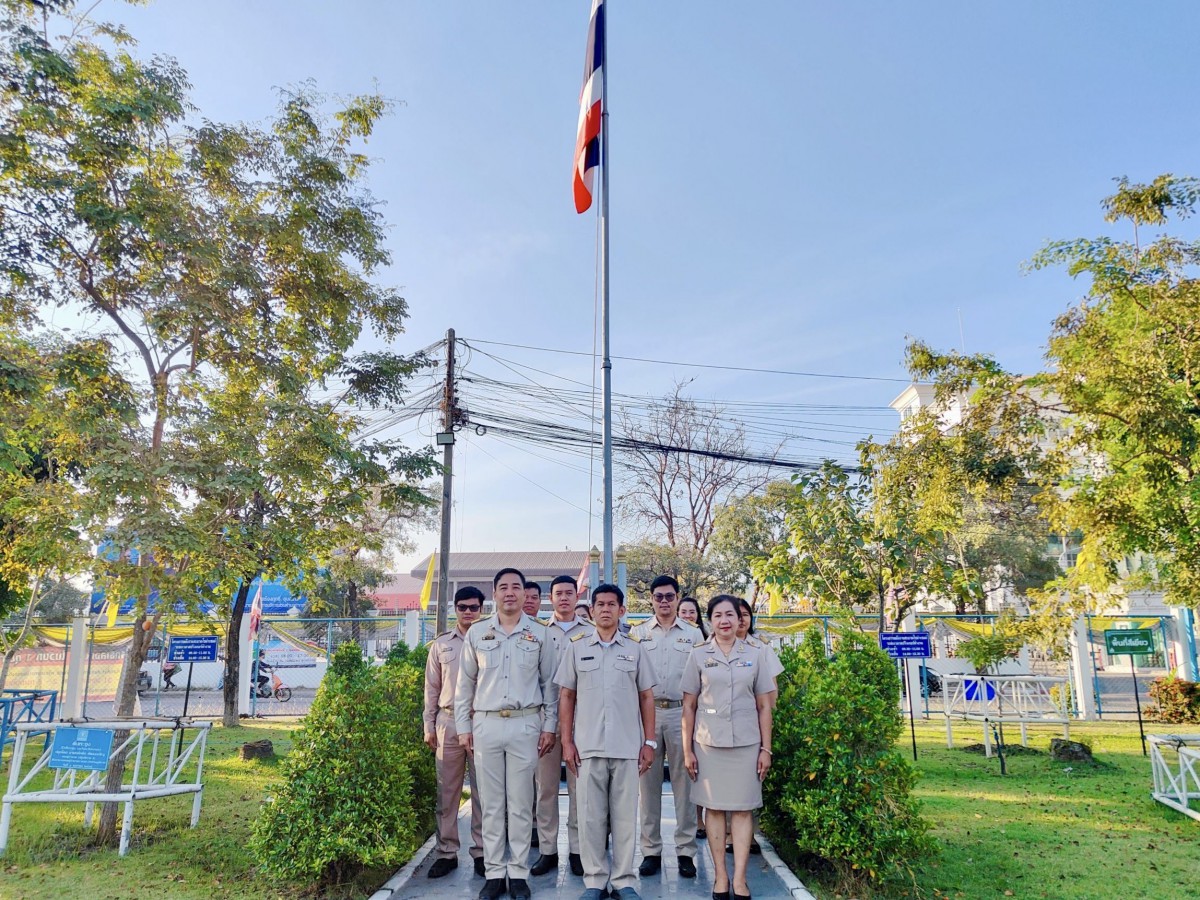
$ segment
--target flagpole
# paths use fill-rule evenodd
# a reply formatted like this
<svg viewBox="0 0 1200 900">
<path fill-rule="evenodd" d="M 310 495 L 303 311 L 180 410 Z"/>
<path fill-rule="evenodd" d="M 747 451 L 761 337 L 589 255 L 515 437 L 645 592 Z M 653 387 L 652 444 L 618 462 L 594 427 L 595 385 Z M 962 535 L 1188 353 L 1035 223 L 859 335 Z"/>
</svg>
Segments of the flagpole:
<svg viewBox="0 0 1200 900">
<path fill-rule="evenodd" d="M 615 584 L 613 534 L 613 468 L 610 333 L 609 268 L 609 110 L 608 91 L 609 73 L 607 59 L 608 33 L 609 19 L 605 7 L 603 27 L 604 31 L 601 47 L 601 70 L 603 74 L 601 110 L 601 255 L 601 302 L 603 418 L 603 560 L 604 582 Z"/>
</svg>

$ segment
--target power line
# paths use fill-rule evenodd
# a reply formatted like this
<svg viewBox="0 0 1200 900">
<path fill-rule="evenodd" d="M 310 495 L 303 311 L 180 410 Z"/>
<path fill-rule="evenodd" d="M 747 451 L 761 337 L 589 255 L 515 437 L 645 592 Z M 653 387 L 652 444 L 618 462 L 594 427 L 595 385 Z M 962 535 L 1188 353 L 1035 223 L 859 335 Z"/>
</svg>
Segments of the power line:
<svg viewBox="0 0 1200 900">
<path fill-rule="evenodd" d="M 822 378 L 844 380 L 871 381 L 908 384 L 912 383 L 912 379 L 878 376 L 852 375 L 763 368 L 734 366 L 612 355 L 612 359 L 635 362 L 706 369 L 781 375 L 788 376 Z M 462 339 L 477 343 L 567 355 L 591 357 L 594 355 L 583 351 L 577 351 L 479 339 Z"/>
</svg>

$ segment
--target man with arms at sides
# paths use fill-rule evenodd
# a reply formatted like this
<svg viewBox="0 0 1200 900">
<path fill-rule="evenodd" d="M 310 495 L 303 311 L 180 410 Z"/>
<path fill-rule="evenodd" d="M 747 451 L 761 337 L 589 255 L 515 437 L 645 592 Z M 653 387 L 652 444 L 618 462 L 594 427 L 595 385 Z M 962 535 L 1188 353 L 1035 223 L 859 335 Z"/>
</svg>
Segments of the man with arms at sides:
<svg viewBox="0 0 1200 900">
<path fill-rule="evenodd" d="M 554 648 L 544 626 L 522 612 L 525 579 L 520 571 L 506 567 L 494 576 L 495 615 L 470 627 L 464 643 L 455 698 L 455 722 L 461 745 L 474 756 L 483 815 L 482 831 L 486 880 L 478 896 L 482 900 L 495 900 L 507 893 L 516 900 L 527 900 L 531 896 L 527 880 L 534 797 L 533 777 L 538 757 L 554 746 L 558 715 L 558 688 L 553 682 L 556 661 Z"/>
<path fill-rule="evenodd" d="M 691 798 L 691 779 L 682 776 L 685 770 L 682 737 L 682 674 L 693 647 L 704 640 L 700 630 L 678 617 L 680 594 L 678 583 L 671 575 L 660 575 L 650 584 L 653 617 L 635 626 L 631 632 L 653 663 L 657 679 L 654 691 L 657 747 L 649 770 L 640 777 L 640 817 L 642 862 L 638 872 L 645 877 L 660 872 L 663 846 L 661 826 L 664 756 L 670 764 L 676 817 L 675 843 L 679 873 L 682 878 L 696 878 L 697 827 L 696 808 Z"/>
<path fill-rule="evenodd" d="M 558 870 L 559 805 L 558 801 L 562 756 L 561 731 L 560 741 L 538 761 L 535 784 L 536 788 L 536 823 L 542 852 L 531 868 L 531 874 L 535 876 Z M 594 626 L 576 615 L 577 588 L 575 579 L 569 575 L 559 575 L 551 581 L 550 592 L 553 615 L 547 630 L 556 649 L 556 657 L 561 661 L 566 651 L 566 646 L 576 634 L 592 632 Z M 577 802 L 577 781 L 575 773 L 568 768 L 567 783 L 569 799 L 568 832 L 569 865 L 573 875 L 582 876 L 583 870 L 579 840 Z"/>
<path fill-rule="evenodd" d="M 592 591 L 591 604 L 594 632 L 577 634 L 567 644 L 554 679 L 560 687 L 564 761 L 578 776 L 577 790 L 585 890 L 579 900 L 600 900 L 608 884 L 617 900 L 640 900 L 634 864 L 638 777 L 649 768 L 655 748 L 654 666 L 635 639 L 620 632 L 618 626 L 625 611 L 623 591 L 613 584 L 600 584 Z M 612 865 L 608 866 L 606 845 L 611 821 Z"/>
<path fill-rule="evenodd" d="M 541 587 L 536 581 L 526 581 L 524 584 L 524 600 L 522 608 L 525 614 L 532 617 L 537 618 L 541 608 Z"/>
<path fill-rule="evenodd" d="M 460 843 L 458 813 L 465 775 L 469 767 L 471 778 L 471 852 L 477 876 L 484 876 L 479 790 L 474 761 L 459 743 L 454 720 L 454 699 L 459 666 L 467 631 L 480 617 L 485 595 L 477 587 L 468 586 L 459 589 L 455 595 L 456 626 L 438 636 L 430 645 L 425 674 L 424 731 L 425 743 L 436 752 L 437 802 L 437 841 L 434 852 L 436 857 L 428 873 L 429 878 L 440 878 L 457 868 Z"/>
</svg>

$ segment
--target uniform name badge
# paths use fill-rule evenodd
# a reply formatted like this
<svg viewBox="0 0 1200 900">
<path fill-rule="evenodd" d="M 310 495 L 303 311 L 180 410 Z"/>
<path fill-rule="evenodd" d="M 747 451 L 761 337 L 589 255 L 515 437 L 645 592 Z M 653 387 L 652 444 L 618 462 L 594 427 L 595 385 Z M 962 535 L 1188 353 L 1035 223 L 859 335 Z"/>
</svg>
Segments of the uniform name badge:
<svg viewBox="0 0 1200 900">
<path fill-rule="evenodd" d="M 629 655 L 619 654 L 616 658 L 620 661 L 627 661 L 632 662 L 636 661 L 636 657 Z"/>
<path fill-rule="evenodd" d="M 749 660 L 742 661 L 738 661 L 733 664 L 736 667 L 750 667 L 753 665 L 753 661 Z"/>
<path fill-rule="evenodd" d="M 707 668 L 717 667 L 718 663 L 714 660 L 709 660 L 704 663 L 704 667 Z"/>
</svg>

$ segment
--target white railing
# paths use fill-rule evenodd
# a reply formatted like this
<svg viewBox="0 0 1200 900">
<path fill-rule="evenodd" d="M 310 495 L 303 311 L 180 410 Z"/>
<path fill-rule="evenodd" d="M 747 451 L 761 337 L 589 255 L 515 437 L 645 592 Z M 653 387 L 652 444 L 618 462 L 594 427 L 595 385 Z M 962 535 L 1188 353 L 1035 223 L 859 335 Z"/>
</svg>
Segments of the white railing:
<svg viewBox="0 0 1200 900">
<path fill-rule="evenodd" d="M 1027 726 L 1051 724 L 1062 726 L 1064 738 L 1069 738 L 1070 712 L 1068 708 L 1067 678 L 1058 676 L 1032 675 L 998 675 L 994 676 L 954 674 L 942 676 L 944 713 L 948 748 L 953 748 L 953 725 L 956 720 L 982 723 L 984 752 L 989 758 L 992 753 L 991 725 L 1019 725 L 1022 745 L 1028 746 Z"/>
<path fill-rule="evenodd" d="M 194 828 L 199 820 L 203 791 L 203 763 L 211 722 L 186 719 L 142 719 L 70 720 L 50 723 L 30 722 L 17 725 L 8 781 L 0 812 L 0 856 L 6 852 L 13 805 L 19 803 L 85 802 L 85 824 L 91 826 L 95 804 L 99 802 L 125 803 L 119 853 L 122 857 L 128 852 L 134 801 L 190 793 L 195 795 L 190 824 Z M 110 791 L 105 788 L 106 769 L 50 767 L 54 746 L 50 744 L 26 772 L 22 773 L 25 752 L 31 732 L 62 731 L 67 730 L 128 732 L 124 740 L 114 742 L 108 754 L 106 767 L 120 753 L 127 752 L 123 782 L 118 790 Z M 34 788 L 35 779 L 44 784 L 38 776 L 48 770 L 54 773 L 50 787 Z"/>
<path fill-rule="evenodd" d="M 1200 821 L 1200 734 L 1184 735 L 1146 735 L 1150 750 L 1153 784 L 1152 797 L 1158 802 Z M 1173 769 L 1170 760 L 1173 753 L 1178 769 Z"/>
</svg>

